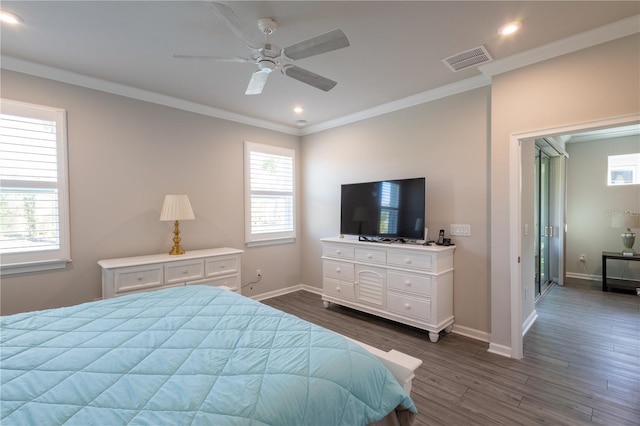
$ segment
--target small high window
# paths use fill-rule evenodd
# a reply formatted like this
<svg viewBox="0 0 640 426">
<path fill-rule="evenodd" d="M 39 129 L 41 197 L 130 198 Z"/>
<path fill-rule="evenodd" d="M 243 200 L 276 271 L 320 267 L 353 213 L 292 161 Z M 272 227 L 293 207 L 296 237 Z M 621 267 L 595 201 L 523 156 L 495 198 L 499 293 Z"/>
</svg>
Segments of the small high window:
<svg viewBox="0 0 640 426">
<path fill-rule="evenodd" d="M 608 156 L 608 186 L 614 186 L 623 185 L 640 184 L 640 153 L 631 153 L 633 154 L 614 155 Z"/>
</svg>

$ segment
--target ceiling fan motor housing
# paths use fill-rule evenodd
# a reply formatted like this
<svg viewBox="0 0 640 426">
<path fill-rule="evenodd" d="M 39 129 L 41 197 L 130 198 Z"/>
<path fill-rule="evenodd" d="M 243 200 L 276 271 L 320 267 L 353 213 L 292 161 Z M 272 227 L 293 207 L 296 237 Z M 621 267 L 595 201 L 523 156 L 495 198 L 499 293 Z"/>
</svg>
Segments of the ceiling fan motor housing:
<svg viewBox="0 0 640 426">
<path fill-rule="evenodd" d="M 276 62 L 269 59 L 263 59 L 258 62 L 258 66 L 260 70 L 269 73 L 275 70 L 277 66 Z"/>
</svg>

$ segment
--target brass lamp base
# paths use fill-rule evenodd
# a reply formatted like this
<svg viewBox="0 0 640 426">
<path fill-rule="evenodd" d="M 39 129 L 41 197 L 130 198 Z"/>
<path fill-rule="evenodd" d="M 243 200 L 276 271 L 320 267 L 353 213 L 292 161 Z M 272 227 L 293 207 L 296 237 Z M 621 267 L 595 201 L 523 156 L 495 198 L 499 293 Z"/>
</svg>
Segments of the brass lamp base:
<svg viewBox="0 0 640 426">
<path fill-rule="evenodd" d="M 169 253 L 171 255 L 181 255 L 185 253 L 185 252 L 181 245 L 180 244 L 181 239 L 180 237 L 179 222 L 177 219 L 174 223 L 174 235 L 173 239 L 174 245 Z"/>
</svg>

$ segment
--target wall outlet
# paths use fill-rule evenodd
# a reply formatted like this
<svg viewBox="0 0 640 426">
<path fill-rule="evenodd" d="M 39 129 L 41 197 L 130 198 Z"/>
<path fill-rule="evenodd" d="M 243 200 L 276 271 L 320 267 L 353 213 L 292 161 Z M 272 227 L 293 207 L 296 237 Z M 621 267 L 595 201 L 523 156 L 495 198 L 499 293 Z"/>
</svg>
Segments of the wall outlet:
<svg viewBox="0 0 640 426">
<path fill-rule="evenodd" d="M 586 255 L 584 254 L 580 254 L 579 257 L 579 262 L 584 263 L 586 263 Z"/>
</svg>

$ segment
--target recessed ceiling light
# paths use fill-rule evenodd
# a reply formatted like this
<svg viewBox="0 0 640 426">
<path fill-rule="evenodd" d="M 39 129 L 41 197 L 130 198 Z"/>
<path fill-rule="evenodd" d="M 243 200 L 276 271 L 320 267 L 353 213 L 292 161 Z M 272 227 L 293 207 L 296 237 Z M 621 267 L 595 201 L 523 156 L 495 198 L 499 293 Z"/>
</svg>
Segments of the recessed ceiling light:
<svg viewBox="0 0 640 426">
<path fill-rule="evenodd" d="M 502 26 L 499 30 L 499 34 L 504 36 L 512 34 L 516 32 L 521 28 L 522 24 L 520 21 L 515 21 Z"/>
<path fill-rule="evenodd" d="M 293 111 L 297 114 L 301 114 L 304 110 L 301 106 L 297 106 L 293 108 Z"/>
<path fill-rule="evenodd" d="M 20 16 L 19 16 L 12 13 L 4 10 L 0 10 L 0 21 L 4 23 L 13 24 L 18 24 L 24 21 L 23 20 Z"/>
</svg>

